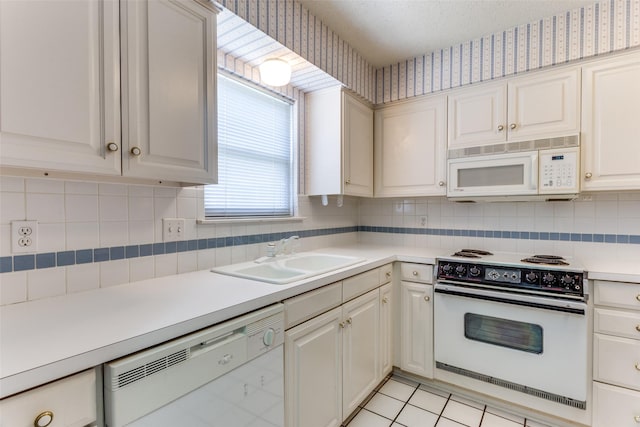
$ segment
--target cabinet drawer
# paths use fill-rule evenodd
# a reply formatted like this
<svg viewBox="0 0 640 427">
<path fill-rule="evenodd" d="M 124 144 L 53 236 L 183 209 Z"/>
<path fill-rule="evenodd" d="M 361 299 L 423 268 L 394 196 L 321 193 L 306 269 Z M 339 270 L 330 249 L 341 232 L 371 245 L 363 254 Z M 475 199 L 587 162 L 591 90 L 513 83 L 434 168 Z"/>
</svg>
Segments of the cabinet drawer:
<svg viewBox="0 0 640 427">
<path fill-rule="evenodd" d="M 640 284 L 636 284 L 619 282 L 599 281 L 597 279 L 594 283 L 594 303 L 597 305 L 603 305 L 640 310 Z"/>
<path fill-rule="evenodd" d="M 594 380 L 600 381 L 640 390 L 640 342 L 633 340 L 606 335 L 598 334 L 594 334 Z"/>
<path fill-rule="evenodd" d="M 423 264 L 401 263 L 400 267 L 402 280 L 423 283 L 431 284 L 433 280 L 433 265 Z"/>
<path fill-rule="evenodd" d="M 320 314 L 340 305 L 342 301 L 342 282 L 339 282 L 311 291 L 284 301 L 285 323 L 285 329 L 288 329 Z"/>
<path fill-rule="evenodd" d="M 611 310 L 597 307 L 594 311 L 594 332 L 619 336 L 633 339 L 640 340 L 640 313 L 617 310 Z"/>
<path fill-rule="evenodd" d="M 380 266 L 379 278 L 379 282 L 380 284 L 384 284 L 390 282 L 392 279 L 392 272 L 393 268 L 392 264 L 388 264 L 381 267 Z"/>
<path fill-rule="evenodd" d="M 49 427 L 83 427 L 96 422 L 96 376 L 94 370 L 89 370 L 2 400 L 0 402 L 0 425 L 10 427 L 33 427 L 38 416 L 48 411 L 53 414 L 53 419 Z M 41 421 L 42 425 L 46 425 L 44 417 Z"/>
<path fill-rule="evenodd" d="M 347 279 L 343 280 L 342 297 L 342 301 L 346 302 L 373 289 L 379 287 L 380 283 L 380 267 L 357 275 Z"/>
<path fill-rule="evenodd" d="M 593 391 L 593 398 L 594 402 L 593 411 L 593 427 L 637 427 L 640 420 L 640 392 L 629 390 L 627 389 L 594 382 Z"/>
</svg>

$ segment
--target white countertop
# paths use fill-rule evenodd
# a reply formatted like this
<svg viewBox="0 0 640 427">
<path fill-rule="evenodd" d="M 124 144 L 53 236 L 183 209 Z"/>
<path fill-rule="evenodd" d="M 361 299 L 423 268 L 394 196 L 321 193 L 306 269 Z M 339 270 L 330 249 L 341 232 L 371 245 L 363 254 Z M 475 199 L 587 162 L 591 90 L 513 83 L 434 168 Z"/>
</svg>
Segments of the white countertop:
<svg viewBox="0 0 640 427">
<path fill-rule="evenodd" d="M 437 256 L 446 255 L 451 251 L 422 248 L 388 247 L 369 245 L 354 245 L 317 250 L 322 252 L 357 256 L 367 260 L 361 263 L 318 276 L 284 285 L 276 285 L 212 273 L 208 270 L 153 279 L 79 293 L 0 307 L 0 398 L 7 396 L 103 363 L 308 291 L 394 261 L 434 263 Z M 593 270 L 586 264 L 589 279 L 612 280 L 640 283 L 638 262 L 621 265 L 617 268 L 598 266 Z"/>
<path fill-rule="evenodd" d="M 433 263 L 438 253 L 429 249 L 382 247 L 367 245 L 329 248 L 318 251 L 357 256 L 367 260 L 361 263 L 311 278 L 284 285 L 276 285 L 212 273 L 207 270 L 153 279 L 79 293 L 0 307 L 0 398 L 100 364 L 271 304 L 396 260 Z"/>
</svg>

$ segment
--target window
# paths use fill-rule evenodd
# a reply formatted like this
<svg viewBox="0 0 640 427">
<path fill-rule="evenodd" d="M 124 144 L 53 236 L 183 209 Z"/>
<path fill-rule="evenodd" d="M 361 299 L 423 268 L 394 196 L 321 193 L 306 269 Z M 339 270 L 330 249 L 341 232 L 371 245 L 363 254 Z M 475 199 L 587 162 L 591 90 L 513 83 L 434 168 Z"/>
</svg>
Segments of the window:
<svg viewBox="0 0 640 427">
<path fill-rule="evenodd" d="M 205 186 L 205 217 L 284 217 L 293 215 L 293 129 L 292 121 L 293 113 L 293 104 L 281 98 L 218 73 L 218 184 Z"/>
</svg>

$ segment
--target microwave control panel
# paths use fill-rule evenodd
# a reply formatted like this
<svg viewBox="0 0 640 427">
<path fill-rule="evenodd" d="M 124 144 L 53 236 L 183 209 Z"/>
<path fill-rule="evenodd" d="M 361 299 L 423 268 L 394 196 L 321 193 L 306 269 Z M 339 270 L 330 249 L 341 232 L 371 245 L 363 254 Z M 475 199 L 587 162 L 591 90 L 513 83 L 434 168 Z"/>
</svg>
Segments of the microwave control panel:
<svg viewBox="0 0 640 427">
<path fill-rule="evenodd" d="M 578 171 L 579 173 L 579 147 L 548 150 L 541 150 L 539 153 L 539 189 L 540 193 L 563 193 L 569 191 L 579 192 Z"/>
</svg>

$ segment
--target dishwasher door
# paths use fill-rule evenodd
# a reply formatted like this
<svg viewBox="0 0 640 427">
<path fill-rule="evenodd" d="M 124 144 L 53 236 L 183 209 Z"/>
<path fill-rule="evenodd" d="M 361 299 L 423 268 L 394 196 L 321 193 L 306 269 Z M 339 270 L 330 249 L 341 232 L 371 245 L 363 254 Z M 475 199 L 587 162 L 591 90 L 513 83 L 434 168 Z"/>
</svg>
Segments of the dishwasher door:
<svg viewBox="0 0 640 427">
<path fill-rule="evenodd" d="M 129 424 L 132 427 L 174 427 L 178 426 L 201 427 L 284 427 L 284 406 L 283 345 L 279 345 L 266 353 L 242 365 L 184 396 Z"/>
<path fill-rule="evenodd" d="M 107 427 L 174 427 L 178 426 L 201 427 L 284 427 L 284 385 L 283 364 L 284 320 L 282 303 L 271 306 L 111 362 L 104 365 L 104 379 L 105 421 Z"/>
</svg>

